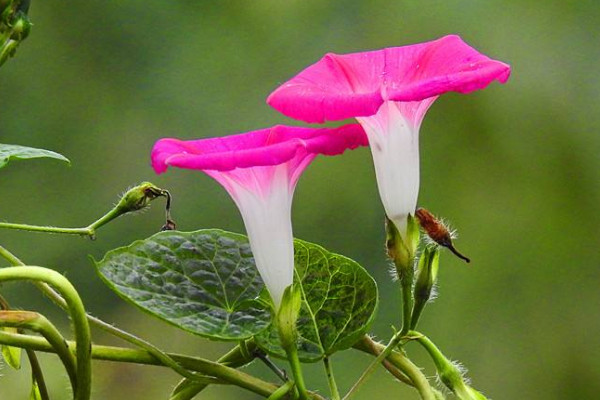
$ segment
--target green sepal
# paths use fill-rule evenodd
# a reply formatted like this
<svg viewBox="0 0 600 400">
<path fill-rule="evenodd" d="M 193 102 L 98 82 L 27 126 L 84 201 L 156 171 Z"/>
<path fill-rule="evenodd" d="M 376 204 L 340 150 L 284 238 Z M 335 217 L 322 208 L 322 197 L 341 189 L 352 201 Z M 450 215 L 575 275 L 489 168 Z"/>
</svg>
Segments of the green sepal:
<svg viewBox="0 0 600 400">
<path fill-rule="evenodd" d="M 469 386 L 467 386 L 467 390 L 470 395 L 471 395 L 473 400 L 488 400 L 483 394 L 473 388 Z"/>
<path fill-rule="evenodd" d="M 393 261 L 400 280 L 403 280 L 405 276 L 411 279 L 414 274 L 414 261 L 420 237 L 419 225 L 417 221 L 413 216 L 409 214 L 407 220 L 407 228 L 406 237 L 403 237 L 392 220 L 386 217 L 386 247 L 389 258 Z"/>
<path fill-rule="evenodd" d="M 21 348 L 14 347 L 10 346 L 2 345 L 1 351 L 3 358 L 8 365 L 15 370 L 19 370 L 21 367 L 21 356 L 22 352 Z M 12 333 L 14 334 L 18 333 L 18 329 L 11 327 L 4 327 L 0 329 L 0 330 L 4 331 L 8 333 Z"/>
<path fill-rule="evenodd" d="M 70 164 L 70 162 L 67 158 L 60 154 L 49 150 L 28 147 L 16 145 L 4 144 L 0 144 L 0 169 L 7 165 L 10 160 L 18 160 L 40 158 L 50 158 L 59 160 Z"/>
<path fill-rule="evenodd" d="M 407 237 L 406 241 L 409 252 L 413 255 L 413 259 L 416 252 L 419 244 L 420 238 L 420 227 L 419 223 L 417 219 L 415 219 L 413 215 L 409 214 L 407 220 Z"/>
<path fill-rule="evenodd" d="M 302 301 L 301 292 L 297 286 L 296 287 L 292 284 L 285 289 L 282 297 L 282 301 L 277 314 L 276 322 L 279 333 L 279 337 L 282 347 L 285 349 L 295 346 L 297 339 L 296 322 L 299 316 Z"/>
<path fill-rule="evenodd" d="M 98 273 L 104 282 L 121 297 L 146 312 L 186 331 L 215 340 L 236 341 L 252 337 L 268 327 L 271 322 L 271 312 L 257 299 L 264 286 L 256 268 L 248 241 L 245 236 L 216 229 L 207 229 L 193 232 L 164 231 L 130 245 L 110 251 L 101 261 L 95 262 Z"/>
<path fill-rule="evenodd" d="M 330 252 L 318 245 L 295 239 L 295 268 L 294 285 L 301 293 L 301 308 L 296 323 L 298 335 L 296 343 L 299 359 L 304 362 L 316 362 L 327 356 L 350 347 L 360 339 L 367 331 L 374 318 L 378 302 L 377 286 L 373 278 L 356 262 L 346 257 Z M 258 346 L 275 357 L 286 358 L 286 354 L 280 342 L 277 328 L 274 326 L 255 337 Z"/>
</svg>

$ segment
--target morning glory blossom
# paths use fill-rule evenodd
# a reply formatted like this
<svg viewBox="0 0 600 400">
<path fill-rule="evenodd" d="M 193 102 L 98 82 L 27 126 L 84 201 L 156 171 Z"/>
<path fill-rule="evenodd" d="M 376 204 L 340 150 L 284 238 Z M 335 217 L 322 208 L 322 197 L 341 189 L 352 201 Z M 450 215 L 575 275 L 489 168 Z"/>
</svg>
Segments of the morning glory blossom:
<svg viewBox="0 0 600 400">
<path fill-rule="evenodd" d="M 267 100 L 268 104 L 287 116 L 311 123 L 356 118 L 366 131 L 372 152 L 379 192 L 387 215 L 396 225 L 401 235 L 405 236 L 408 215 L 414 215 L 419 191 L 419 129 L 425 113 L 438 96 L 449 91 L 467 93 L 484 88 L 493 81 L 506 82 L 510 74 L 509 65 L 489 58 L 475 50 L 454 34 L 433 41 L 413 45 L 342 55 L 330 53 L 314 64 L 306 68 L 274 91 Z"/>
<path fill-rule="evenodd" d="M 304 170 L 318 154 L 333 155 L 341 154 L 347 149 L 352 149 L 369 144 L 364 131 L 357 123 L 334 128 L 312 128 L 280 126 L 230 136 L 186 141 L 171 138 L 159 139 L 152 150 L 152 165 L 157 173 L 165 172 L 169 166 L 203 171 L 222 185 L 231 196 L 241 213 L 258 270 L 277 308 L 279 307 L 284 290 L 293 283 L 294 255 L 291 216 L 292 197 L 299 178 Z"/>
</svg>

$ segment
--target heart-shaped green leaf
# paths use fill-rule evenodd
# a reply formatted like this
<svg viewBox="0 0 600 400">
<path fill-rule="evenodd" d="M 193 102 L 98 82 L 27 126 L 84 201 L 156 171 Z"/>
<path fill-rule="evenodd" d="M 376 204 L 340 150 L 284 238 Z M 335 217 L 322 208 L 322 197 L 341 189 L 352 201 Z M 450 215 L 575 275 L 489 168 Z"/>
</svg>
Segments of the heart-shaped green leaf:
<svg viewBox="0 0 600 400">
<path fill-rule="evenodd" d="M 368 329 L 374 317 L 378 302 L 377 286 L 373 278 L 356 262 L 346 257 L 328 251 L 320 246 L 300 240 L 295 240 L 295 281 L 300 285 L 302 296 L 302 305 L 297 323 L 299 358 L 305 362 L 314 362 L 337 351 L 351 347 Z M 280 344 L 276 327 L 272 328 L 257 335 L 256 339 L 259 346 L 272 355 L 285 358 L 285 353 Z"/>
<path fill-rule="evenodd" d="M 15 159 L 49 158 L 57 159 L 69 163 L 71 162 L 67 158 L 60 154 L 52 151 L 16 145 L 0 144 L 0 168 L 4 167 L 10 160 Z"/>
<path fill-rule="evenodd" d="M 259 275 L 246 236 L 215 229 L 209 229 L 186 233 L 175 231 L 161 232 L 147 239 L 135 242 L 129 246 L 110 251 L 96 265 L 99 275 L 118 295 L 147 312 L 180 328 L 202 336 L 217 340 L 239 340 L 251 337 L 269 326 L 271 319 L 270 311 L 257 299 L 264 285 Z"/>
</svg>

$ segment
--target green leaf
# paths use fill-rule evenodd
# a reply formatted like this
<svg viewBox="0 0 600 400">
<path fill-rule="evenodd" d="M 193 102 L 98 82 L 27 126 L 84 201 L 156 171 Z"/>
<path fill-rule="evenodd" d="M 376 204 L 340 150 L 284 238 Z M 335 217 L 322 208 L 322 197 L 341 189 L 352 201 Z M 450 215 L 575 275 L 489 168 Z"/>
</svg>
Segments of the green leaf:
<svg viewBox="0 0 600 400">
<path fill-rule="evenodd" d="M 0 144 L 0 168 L 3 168 L 10 160 L 15 159 L 49 158 L 57 159 L 69 163 L 71 162 L 67 158 L 60 154 L 52 151 L 16 145 Z"/>
<path fill-rule="evenodd" d="M 298 350 L 300 359 L 304 362 L 314 362 L 337 351 L 351 347 L 368 329 L 374 317 L 378 302 L 377 286 L 372 277 L 356 262 L 343 256 L 332 253 L 317 245 L 299 240 L 295 240 L 295 284 L 299 284 L 302 295 L 302 305 L 297 323 L 298 335 Z M 277 357 L 286 358 L 285 352 L 280 344 L 276 326 L 256 336 L 257 344 L 267 352 Z"/>
<path fill-rule="evenodd" d="M 255 335 L 269 326 L 271 319 L 270 313 L 257 297 L 264 286 L 256 268 L 247 238 L 241 235 L 215 229 L 209 229 L 188 233 L 173 231 L 161 232 L 147 239 L 135 242 L 129 246 L 109 251 L 96 266 L 100 276 L 119 296 L 147 312 L 184 330 L 216 340 L 241 340 Z"/>
<path fill-rule="evenodd" d="M 7 364 L 13 368 L 13 369 L 18 370 L 21 368 L 21 349 L 15 347 L 3 345 L 1 351 L 3 357 Z M 18 333 L 17 328 L 7 327 L 3 327 L 5 328 L 0 328 L 0 330 L 10 333 Z"/>
<path fill-rule="evenodd" d="M 32 381 L 32 385 L 30 393 L 30 400 L 43 400 L 42 397 L 37 380 L 36 381 L 35 378 Z"/>
</svg>

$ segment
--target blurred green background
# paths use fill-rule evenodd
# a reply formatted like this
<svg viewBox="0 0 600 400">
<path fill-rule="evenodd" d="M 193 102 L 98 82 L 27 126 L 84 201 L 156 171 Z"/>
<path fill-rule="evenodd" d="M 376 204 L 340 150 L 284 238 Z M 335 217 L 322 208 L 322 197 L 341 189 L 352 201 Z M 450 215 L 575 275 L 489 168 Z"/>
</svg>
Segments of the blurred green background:
<svg viewBox="0 0 600 400">
<path fill-rule="evenodd" d="M 467 366 L 474 385 L 493 399 L 597 399 L 600 392 L 600 259 L 599 255 L 600 129 L 600 6 L 597 1 L 338 1 L 216 1 L 150 0 L 65 2 L 32 0 L 30 15 L 35 27 L 14 58 L 0 69 L 0 142 L 48 148 L 66 155 L 73 162 L 70 168 L 51 160 L 14 162 L 1 171 L 0 220 L 76 227 L 86 225 L 109 209 L 126 187 L 147 180 L 172 191 L 175 197 L 173 214 L 181 230 L 216 227 L 243 233 L 241 218 L 224 189 L 200 172 L 175 170 L 156 177 L 148 164 L 152 143 L 162 137 L 196 138 L 242 132 L 281 123 L 295 124 L 265 105 L 265 97 L 281 83 L 328 52 L 349 52 L 415 43 L 455 33 L 487 55 L 512 64 L 510 82 L 468 95 L 444 94 L 430 110 L 421 128 L 422 174 L 420 204 L 451 221 L 461 234 L 456 246 L 474 260 L 469 266 L 445 252 L 442 259 L 438 300 L 426 310 L 421 327 L 447 354 Z M 375 276 L 381 289 L 381 305 L 373 333 L 383 340 L 390 336 L 390 324 L 399 325 L 399 294 L 389 275 L 383 248 L 383 217 L 368 149 L 359 149 L 341 157 L 317 159 L 300 180 L 294 203 L 294 235 L 357 259 Z M 145 316 L 116 297 L 97 278 L 87 255 L 99 258 L 108 250 L 153 234 L 163 223 L 162 205 L 157 201 L 145 215 L 117 220 L 101 230 L 95 242 L 80 238 L 0 230 L 0 242 L 28 263 L 51 267 L 66 274 L 80 291 L 90 312 L 169 349 L 215 358 L 229 347 L 191 336 Z M 165 399 L 178 378 L 167 369 L 96 362 L 94 376 L 94 399 Z M 4 284 L 2 292 L 14 306 L 41 311 L 68 328 L 66 317 L 27 284 Z M 379 370 L 359 392 L 357 399 L 374 399 L 384 395 L 416 400 L 416 394 Z M 343 393 L 370 361 L 367 356 L 346 352 L 332 359 Z M 0 380 L 0 400 L 27 399 L 29 377 L 26 370 L 16 373 L 4 366 Z M 68 379 L 54 356 L 42 356 L 54 398 L 67 399 Z M 207 399 L 251 399 L 255 396 L 235 388 L 214 387 L 202 394 Z M 321 365 L 308 366 L 308 385 L 328 394 Z M 433 376 L 432 364 L 417 345 L 408 345 L 409 354 Z M 95 331 L 95 342 L 122 344 Z M 251 366 L 251 371 L 271 379 L 261 366 Z"/>
</svg>

